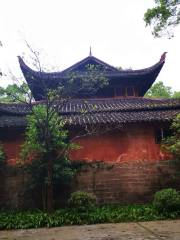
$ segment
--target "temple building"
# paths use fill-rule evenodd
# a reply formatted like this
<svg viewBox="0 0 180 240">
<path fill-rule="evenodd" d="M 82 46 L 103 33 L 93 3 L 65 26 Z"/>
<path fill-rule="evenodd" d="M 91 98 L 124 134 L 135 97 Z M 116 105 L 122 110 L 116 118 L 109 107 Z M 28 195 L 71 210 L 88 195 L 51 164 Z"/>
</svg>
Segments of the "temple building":
<svg viewBox="0 0 180 240">
<path fill-rule="evenodd" d="M 103 88 L 98 90 L 95 95 L 89 96 L 85 99 L 80 96 L 69 100 L 64 107 L 59 109 L 60 113 L 66 121 L 68 126 L 71 130 L 77 132 L 77 129 L 83 129 L 86 125 L 94 126 L 99 128 L 99 135 L 88 136 L 78 140 L 81 146 L 81 149 L 71 154 L 72 159 L 92 161 L 110 161 L 114 162 L 129 161 L 156 161 L 167 157 L 161 152 L 159 144 L 169 125 L 172 120 L 180 111 L 180 101 L 172 99 L 149 99 L 143 96 L 154 82 L 162 68 L 165 61 L 165 54 L 162 55 L 160 61 L 151 67 L 139 70 L 119 70 L 96 58 L 90 54 L 88 57 L 61 72 L 54 72 L 50 73 L 34 71 L 26 65 L 22 58 L 19 56 L 19 63 L 22 71 L 35 100 L 39 101 L 43 100 L 43 89 L 41 86 L 43 82 L 50 89 L 57 88 L 59 84 L 66 80 L 74 72 L 82 73 L 86 71 L 86 66 L 91 65 L 98 66 L 98 69 L 103 69 L 103 73 L 109 80 L 109 84 Z M 23 140 L 23 134 L 26 124 L 25 116 L 29 113 L 28 106 L 21 104 L 0 104 L 0 126 L 1 138 L 5 138 L 3 141 L 5 146 L 8 150 L 7 155 L 10 162 L 14 162 L 18 155 L 19 147 Z M 110 132 L 105 130 L 110 128 Z"/>
<path fill-rule="evenodd" d="M 144 97 L 145 94 L 155 81 L 165 62 L 165 54 L 163 54 L 158 62 L 150 67 L 138 70 L 120 70 L 91 55 L 61 72 L 50 72 L 36 71 L 27 66 L 21 57 L 19 57 L 19 64 L 28 85 L 37 103 L 43 100 L 43 92 L 42 83 L 46 85 L 49 89 L 56 89 L 60 84 L 64 83 L 71 74 L 75 72 L 83 74 L 86 70 L 86 65 L 91 65 L 98 66 L 109 80 L 109 84 L 99 90 L 93 95 L 86 97 L 80 95 L 68 100 L 65 106 L 59 107 L 59 114 L 65 119 L 67 128 L 73 136 L 83 130 L 88 126 L 95 130 L 97 134 L 87 135 L 77 140 L 81 148 L 70 153 L 71 160 L 91 161 L 90 162 L 102 161 L 119 165 L 113 172 L 102 172 L 95 176 L 97 183 L 95 192 L 102 202 L 118 202 L 124 192 L 123 201 L 129 201 L 130 195 L 134 199 L 141 199 L 146 191 L 147 196 L 152 190 L 152 183 L 159 175 L 157 164 L 161 164 L 172 157 L 168 154 L 162 152 L 160 145 L 162 138 L 168 134 L 170 125 L 172 121 L 180 111 L 180 101 L 177 99 L 152 99 Z M 7 155 L 9 164 L 14 164 L 18 158 L 20 146 L 23 143 L 26 124 L 26 116 L 30 111 L 27 105 L 18 103 L 16 104 L 8 104 L 0 103 L 0 140 L 3 144 Z M 92 186 L 91 177 L 91 173 L 86 173 L 86 177 L 80 176 L 79 180 L 80 188 L 86 190 L 87 186 Z M 156 181 L 153 186 L 158 190 L 159 186 Z M 112 200 L 109 199 L 109 191 L 111 194 Z M 137 169 L 137 165 L 142 167 Z"/>
</svg>

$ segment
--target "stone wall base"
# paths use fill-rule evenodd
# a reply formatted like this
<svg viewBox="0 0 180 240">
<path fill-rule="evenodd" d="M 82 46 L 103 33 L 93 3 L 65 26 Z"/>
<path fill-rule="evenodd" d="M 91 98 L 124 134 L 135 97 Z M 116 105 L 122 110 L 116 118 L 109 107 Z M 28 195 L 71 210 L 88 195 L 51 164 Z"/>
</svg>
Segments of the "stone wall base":
<svg viewBox="0 0 180 240">
<path fill-rule="evenodd" d="M 94 193 L 96 195 L 99 204 L 114 203 L 126 204 L 131 203 L 143 203 L 151 201 L 155 192 L 161 189 L 171 187 L 178 189 L 180 188 L 180 178 L 178 165 L 172 160 L 170 161 L 144 162 L 129 163 L 109 165 L 110 164 L 96 164 L 84 166 L 78 173 L 72 183 L 71 191 L 75 191 L 80 190 Z M 1 209 L 38 208 L 42 206 L 38 202 L 38 196 L 39 192 L 36 197 L 26 195 L 25 193 L 27 186 L 27 178 L 20 169 L 11 167 L 11 169 L 8 168 L 1 171 L 0 180 L 0 205 Z M 67 200 L 70 192 L 65 189 L 59 189 L 57 193 L 56 203 L 56 207 L 59 207 L 63 202 Z"/>
</svg>

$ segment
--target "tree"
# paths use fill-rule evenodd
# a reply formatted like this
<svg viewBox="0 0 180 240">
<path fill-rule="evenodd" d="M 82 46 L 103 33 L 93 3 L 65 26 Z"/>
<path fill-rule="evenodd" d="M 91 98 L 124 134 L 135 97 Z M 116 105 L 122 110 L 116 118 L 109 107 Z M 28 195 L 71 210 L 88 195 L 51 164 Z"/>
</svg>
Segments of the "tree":
<svg viewBox="0 0 180 240">
<path fill-rule="evenodd" d="M 1 102 L 10 103 L 21 102 L 25 102 L 27 98 L 29 98 L 31 94 L 28 86 L 24 81 L 23 83 L 19 85 L 15 83 L 13 84 L 9 84 L 6 88 L 0 87 L 0 100 Z"/>
<path fill-rule="evenodd" d="M 180 1 L 178 0 L 155 0 L 156 5 L 154 8 L 148 9 L 144 15 L 144 21 L 146 22 L 146 26 L 151 25 L 153 25 L 153 30 L 152 34 L 156 37 L 159 37 L 165 34 L 172 38 L 173 34 L 172 31 L 172 27 L 173 27 L 177 26 L 180 22 Z"/>
<path fill-rule="evenodd" d="M 171 126 L 172 134 L 171 136 L 164 140 L 163 145 L 163 149 L 164 149 L 170 152 L 176 159 L 176 160 L 180 160 L 180 114 L 178 114 L 174 120 Z"/>
<path fill-rule="evenodd" d="M 38 85 L 41 89 L 43 94 L 43 101 L 40 103 L 34 103 L 32 98 L 20 99 L 21 95 L 15 95 L 16 100 L 23 102 L 27 105 L 31 112 L 27 119 L 27 126 L 25 140 L 22 150 L 21 158 L 24 162 L 25 168 L 35 177 L 33 182 L 41 188 L 44 209 L 50 212 L 54 210 L 54 184 L 57 178 L 57 175 L 65 176 L 72 175 L 71 167 L 69 166 L 68 155 L 68 151 L 76 146 L 72 142 L 74 140 L 68 141 L 68 132 L 65 128 L 65 123 L 59 114 L 59 110 L 70 100 L 68 99 L 80 94 L 82 96 L 88 96 L 96 93 L 98 89 L 108 84 L 108 79 L 105 77 L 103 69 L 99 69 L 99 66 L 87 65 L 85 70 L 83 73 L 75 72 L 67 76 L 66 82 L 59 82 L 55 89 L 49 89 L 47 83 L 43 81 L 43 71 L 38 53 L 31 48 L 29 44 L 27 45 L 33 55 L 34 62 L 33 66 L 37 66 L 39 73 Z M 10 95 L 14 96 L 14 92 L 11 91 Z M 87 127 L 85 131 L 89 131 Z"/>
<path fill-rule="evenodd" d="M 160 82 L 155 83 L 147 92 L 145 95 L 145 97 L 154 98 L 178 98 L 176 99 L 180 98 L 180 91 L 175 91 L 173 92 L 171 87 L 167 86 L 164 85 L 162 81 L 158 81 Z"/>
<path fill-rule="evenodd" d="M 2 99 L 4 95 L 4 88 L 2 87 L 0 87 L 0 99 Z"/>
<path fill-rule="evenodd" d="M 175 98 L 180 99 L 180 91 L 174 91 L 173 96 L 171 97 Z"/>
<path fill-rule="evenodd" d="M 46 103 L 42 105 L 38 105 L 33 107 L 32 112 L 27 118 L 27 126 L 25 142 L 22 148 L 21 157 L 27 163 L 29 160 L 30 162 L 24 166 L 26 170 L 31 176 L 30 187 L 34 190 L 41 190 L 41 194 L 43 205 L 43 209 L 50 212 L 53 211 L 54 194 L 54 190 L 55 184 L 62 176 L 71 178 L 73 175 L 73 171 L 71 167 L 67 155 L 69 149 L 75 148 L 75 145 L 68 142 L 67 139 L 68 135 L 68 131 L 64 129 L 65 123 L 62 119 L 58 114 L 56 109 L 52 106 L 52 100 L 50 94 L 48 99 Z"/>
<path fill-rule="evenodd" d="M 22 157 L 28 165 L 28 170 L 31 169 L 31 176 L 35 175 L 34 182 L 35 183 L 39 185 L 41 189 L 44 209 L 50 212 L 54 209 L 54 190 L 56 180 L 62 177 L 63 173 L 65 178 L 72 176 L 73 174 L 68 158 L 68 150 L 78 147 L 72 143 L 67 141 L 68 132 L 65 128 L 65 123 L 59 115 L 58 109 L 61 109 L 63 105 L 67 103 L 72 95 L 70 93 L 75 95 L 75 90 L 81 93 L 90 93 L 92 89 L 93 93 L 98 80 L 94 74 L 94 79 L 90 73 L 89 77 L 85 73 L 85 77 L 76 75 L 68 81 L 68 88 L 60 86 L 55 90 L 50 90 L 44 86 L 44 98 L 43 103 L 36 106 L 30 102 L 29 105 L 31 112 L 27 119 L 27 126 L 25 142 L 23 146 Z M 93 79 L 91 84 L 86 82 L 88 78 Z M 76 85 L 77 84 L 76 79 L 79 83 L 79 78 L 81 82 L 78 89 Z"/>
<path fill-rule="evenodd" d="M 155 83 L 148 91 L 145 95 L 146 97 L 155 98 L 171 98 L 173 93 L 171 87 L 167 86 L 164 85 L 162 81 L 158 81 L 160 82 Z"/>
</svg>

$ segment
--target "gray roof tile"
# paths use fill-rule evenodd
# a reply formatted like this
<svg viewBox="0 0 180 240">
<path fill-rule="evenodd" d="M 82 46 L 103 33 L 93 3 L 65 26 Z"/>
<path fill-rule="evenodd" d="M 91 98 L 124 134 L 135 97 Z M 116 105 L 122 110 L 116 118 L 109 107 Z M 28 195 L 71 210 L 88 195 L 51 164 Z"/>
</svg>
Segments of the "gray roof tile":
<svg viewBox="0 0 180 240">
<path fill-rule="evenodd" d="M 97 124 L 108 124 L 115 123 L 113 124 L 123 123 L 138 122 L 161 121 L 171 121 L 180 111 L 180 100 L 176 99 L 159 99 L 137 98 L 126 98 L 122 99 L 85 99 L 87 100 L 79 99 L 71 99 L 62 103 L 62 101 L 55 102 L 58 107 L 59 114 L 64 118 L 68 125 L 74 125 Z M 30 109 L 28 105 L 24 104 L 4 104 L 0 103 L 0 127 L 7 126 L 25 126 L 26 122 L 25 120 L 25 116 L 30 113 Z M 36 105 L 44 102 L 37 102 L 33 104 Z"/>
</svg>

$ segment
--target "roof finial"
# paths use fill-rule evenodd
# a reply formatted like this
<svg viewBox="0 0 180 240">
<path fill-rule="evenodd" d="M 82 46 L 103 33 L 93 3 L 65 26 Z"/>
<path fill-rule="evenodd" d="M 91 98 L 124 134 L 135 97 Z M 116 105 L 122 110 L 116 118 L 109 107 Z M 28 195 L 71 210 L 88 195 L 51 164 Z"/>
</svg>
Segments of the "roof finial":
<svg viewBox="0 0 180 240">
<path fill-rule="evenodd" d="M 160 62 L 165 62 L 167 52 L 165 52 L 161 55 Z"/>
<path fill-rule="evenodd" d="M 89 56 L 93 56 L 92 55 L 91 45 L 90 48 Z"/>
</svg>

